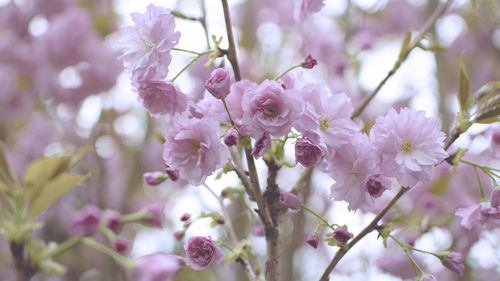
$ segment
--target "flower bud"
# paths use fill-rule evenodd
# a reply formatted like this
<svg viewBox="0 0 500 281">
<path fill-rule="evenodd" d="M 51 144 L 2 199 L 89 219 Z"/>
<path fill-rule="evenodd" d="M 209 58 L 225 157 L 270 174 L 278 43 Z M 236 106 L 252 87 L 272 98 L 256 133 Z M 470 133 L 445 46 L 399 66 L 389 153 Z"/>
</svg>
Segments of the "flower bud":
<svg viewBox="0 0 500 281">
<path fill-rule="evenodd" d="M 194 236 L 188 239 L 184 245 L 185 258 L 186 264 L 194 270 L 202 270 L 209 266 L 214 259 L 217 264 L 221 262 L 223 257 L 223 253 L 219 246 L 209 237 Z"/>
<path fill-rule="evenodd" d="M 185 232 L 186 231 L 175 231 L 173 234 L 174 238 L 179 241 L 180 241 L 184 238 Z"/>
<path fill-rule="evenodd" d="M 119 212 L 112 210 L 107 210 L 104 214 L 102 218 L 103 224 L 110 229 L 116 234 L 118 234 L 121 230 L 122 226 L 121 215 Z"/>
<path fill-rule="evenodd" d="M 152 186 L 156 186 L 160 184 L 166 180 L 166 176 L 162 173 L 157 171 L 153 172 L 149 172 L 145 173 L 144 172 L 143 179 L 147 184 Z"/>
<path fill-rule="evenodd" d="M 125 254 L 129 251 L 130 247 L 130 243 L 127 239 L 120 237 L 116 237 L 114 241 L 113 242 L 113 249 L 120 254 L 124 255 Z"/>
<path fill-rule="evenodd" d="M 155 226 L 161 228 L 163 227 L 164 213 L 163 214 L 164 209 L 164 205 L 161 203 L 152 203 L 144 208 L 144 211 L 148 214 L 148 218 L 145 219 L 144 222 L 150 225 Z"/>
<path fill-rule="evenodd" d="M 171 167 L 167 167 L 166 169 L 165 167 L 165 172 L 171 180 L 175 182 L 176 181 L 178 180 L 180 175 L 179 176 L 179 171 L 176 169 Z"/>
<path fill-rule="evenodd" d="M 332 237 L 336 240 L 342 244 L 346 244 L 348 241 L 348 240 L 352 238 L 352 234 L 349 232 L 348 231 L 346 227 L 337 227 L 334 231 Z"/>
<path fill-rule="evenodd" d="M 305 137 L 297 140 L 295 144 L 295 156 L 296 162 L 301 164 L 305 167 L 312 168 L 318 165 L 321 161 L 324 155 L 324 153 L 320 146 L 312 142 L 309 138 Z"/>
<path fill-rule="evenodd" d="M 211 72 L 211 77 L 205 82 L 205 86 L 208 91 L 216 98 L 220 99 L 224 99 L 228 95 L 230 91 L 230 78 L 229 71 L 223 68 L 218 68 Z"/>
<path fill-rule="evenodd" d="M 461 253 L 455 252 L 448 252 L 441 260 L 442 264 L 449 269 L 459 274 L 460 275 L 462 275 L 465 268 L 463 262 L 463 256 Z"/>
<path fill-rule="evenodd" d="M 500 207 L 500 190 L 498 189 L 494 189 L 492 193 L 491 192 L 490 203 L 491 207 L 496 208 Z"/>
<path fill-rule="evenodd" d="M 303 63 L 302 62 L 302 67 L 307 69 L 311 69 L 315 66 L 317 65 L 317 60 L 313 58 L 310 54 L 308 54 L 305 59 Z"/>
<path fill-rule="evenodd" d="M 93 205 L 87 205 L 81 210 L 70 218 L 68 226 L 70 234 L 74 236 L 81 235 L 85 236 L 89 236 L 93 234 L 97 229 L 100 222 L 101 212 L 99 208 Z"/>
<path fill-rule="evenodd" d="M 306 242 L 308 244 L 312 247 L 316 249 L 318 247 L 319 243 L 319 238 L 317 234 L 315 233 L 311 234 L 310 234 L 307 239 Z"/>
<path fill-rule="evenodd" d="M 263 224 L 259 221 L 257 221 L 253 223 L 251 227 L 251 232 L 254 236 L 259 237 L 264 237 L 265 235 L 265 230 Z"/>
<path fill-rule="evenodd" d="M 190 215 L 191 214 L 185 213 L 180 217 L 180 220 L 184 222 L 190 219 Z"/>
<path fill-rule="evenodd" d="M 294 194 L 290 192 L 286 192 L 282 191 L 280 193 L 280 201 L 287 207 L 294 210 L 298 210 L 300 207 L 299 208 L 300 201 L 298 197 Z"/>
<path fill-rule="evenodd" d="M 234 130 L 229 130 L 224 138 L 224 143 L 228 146 L 233 146 L 238 144 L 239 138 L 238 133 Z"/>
<path fill-rule="evenodd" d="M 256 141 L 252 150 L 251 154 L 257 159 L 261 157 L 268 151 L 271 146 L 271 139 L 269 133 L 265 132 L 256 140 Z"/>
<path fill-rule="evenodd" d="M 377 198 L 381 196 L 385 190 L 386 190 L 390 189 L 391 183 L 389 179 L 389 178 L 379 174 L 375 174 L 370 176 L 365 184 L 364 188 L 372 197 Z"/>
</svg>

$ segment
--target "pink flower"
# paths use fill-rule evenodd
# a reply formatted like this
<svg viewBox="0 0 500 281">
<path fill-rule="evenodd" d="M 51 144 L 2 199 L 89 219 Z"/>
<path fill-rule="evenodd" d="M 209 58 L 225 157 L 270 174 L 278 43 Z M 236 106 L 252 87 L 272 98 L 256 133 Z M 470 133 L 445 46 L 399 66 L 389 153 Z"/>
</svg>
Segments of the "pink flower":
<svg viewBox="0 0 500 281">
<path fill-rule="evenodd" d="M 318 166 L 322 160 L 326 153 L 326 146 L 319 142 L 319 135 L 313 134 L 309 134 L 309 137 L 303 137 L 297 140 L 295 144 L 295 156 L 296 162 L 301 164 L 305 167 L 312 168 Z"/>
<path fill-rule="evenodd" d="M 242 106 L 242 101 L 243 97 L 247 92 L 254 91 L 258 86 L 257 84 L 248 80 L 242 80 L 232 84 L 230 89 L 230 93 L 225 100 L 232 117 L 237 127 L 238 127 L 242 124 L 242 120 L 244 112 Z M 225 110 L 223 106 L 220 106 L 220 110 L 218 113 L 219 116 L 223 116 L 225 123 L 229 124 L 229 119 Z M 220 104 L 220 102 L 217 103 Z"/>
<path fill-rule="evenodd" d="M 222 99 L 226 98 L 230 91 L 230 79 L 229 70 L 222 68 L 218 68 L 211 72 L 211 76 L 205 83 L 205 87 L 215 98 Z"/>
<path fill-rule="evenodd" d="M 310 234 L 307 239 L 306 242 L 308 244 L 312 247 L 316 249 L 317 247 L 318 249 L 319 242 L 319 238 L 317 234 L 315 233 L 311 234 Z"/>
<path fill-rule="evenodd" d="M 130 243 L 127 239 L 120 237 L 116 237 L 114 241 L 113 242 L 113 249 L 120 254 L 124 255 L 125 254 L 130 250 Z"/>
<path fill-rule="evenodd" d="M 336 227 L 334 231 L 332 237 L 336 240 L 342 244 L 346 244 L 352 237 L 352 234 L 349 232 L 348 231 L 346 227 Z"/>
<path fill-rule="evenodd" d="M 225 145 L 229 146 L 233 146 L 238 144 L 239 139 L 238 132 L 237 134 L 236 130 L 229 130 L 226 134 L 224 138 L 224 141 Z"/>
<path fill-rule="evenodd" d="M 265 236 L 265 232 L 264 225 L 259 221 L 255 221 L 251 226 L 251 232 L 254 236 L 259 237 L 263 237 Z"/>
<path fill-rule="evenodd" d="M 127 69 L 133 73 L 137 80 L 150 79 L 163 79 L 168 73 L 168 67 L 171 61 L 170 51 L 178 42 L 180 36 L 180 32 L 174 32 L 175 25 L 174 18 L 169 9 L 166 9 L 149 4 L 145 14 L 134 13 L 130 14 L 135 25 L 124 28 L 120 42 L 124 47 L 124 53 L 120 58 Z"/>
<path fill-rule="evenodd" d="M 364 190 L 365 186 L 370 176 L 377 174 L 378 168 L 378 159 L 376 154 L 370 145 L 369 138 L 364 134 L 358 133 L 353 136 L 349 142 L 339 147 L 335 153 L 334 157 L 326 159 L 327 163 L 327 173 L 336 181 L 331 187 L 331 195 L 334 200 L 343 200 L 349 203 L 349 210 L 367 207 L 371 208 L 373 205 L 373 200 L 369 193 Z"/>
<path fill-rule="evenodd" d="M 184 94 L 171 82 L 146 80 L 137 83 L 138 91 L 140 99 L 143 105 L 153 117 L 157 118 L 166 115 L 173 115 L 176 113 L 181 113 L 186 110 L 189 98 Z"/>
<path fill-rule="evenodd" d="M 314 13 L 320 11 L 321 9 L 324 5 L 324 0 L 295 0 L 294 5 L 294 9 L 293 14 L 295 22 L 299 23 L 303 21 L 307 18 L 310 13 Z"/>
<path fill-rule="evenodd" d="M 298 197 L 294 194 L 290 192 L 280 191 L 280 201 L 287 207 L 293 210 L 297 210 L 300 209 L 299 204 L 301 203 Z"/>
<path fill-rule="evenodd" d="M 152 172 L 144 173 L 143 178 L 143 179 L 147 184 L 152 186 L 156 186 L 160 184 L 165 181 L 167 177 L 166 176 L 164 173 L 156 171 L 157 172 Z"/>
<path fill-rule="evenodd" d="M 101 213 L 100 209 L 94 205 L 87 205 L 78 212 L 71 217 L 68 225 L 69 233 L 73 236 L 81 235 L 85 236 L 89 236 L 93 234 L 97 229 L 99 225 L 100 221 Z"/>
<path fill-rule="evenodd" d="M 172 255 L 168 255 L 163 253 L 156 253 L 150 255 L 144 256 L 137 259 L 137 266 L 134 273 L 134 280 L 139 281 L 171 281 L 179 272 L 182 268 L 183 264 L 179 256 Z"/>
<path fill-rule="evenodd" d="M 257 159 L 261 157 L 268 151 L 271 146 L 271 140 L 270 135 L 266 132 L 264 132 L 256 141 L 252 150 L 251 154 Z"/>
<path fill-rule="evenodd" d="M 193 269 L 198 271 L 204 269 L 209 266 L 214 259 L 216 263 L 220 263 L 222 261 L 223 255 L 222 251 L 216 243 L 209 237 L 194 236 L 188 239 L 184 245 L 185 259 L 187 265 Z"/>
<path fill-rule="evenodd" d="M 448 252 L 441 261 L 444 266 L 460 275 L 462 275 L 465 268 L 463 262 L 464 257 L 461 253 L 455 252 Z"/>
<path fill-rule="evenodd" d="M 179 241 L 181 241 L 183 238 L 185 234 L 185 231 L 175 231 L 173 234 L 174 238 Z"/>
<path fill-rule="evenodd" d="M 274 136 L 279 137 L 283 136 L 289 132 L 294 121 L 299 117 L 301 110 L 301 106 L 298 101 L 287 94 L 281 86 L 276 81 L 266 80 L 254 89 L 250 88 L 245 93 L 242 100 L 243 118 L 240 130 L 244 134 L 246 134 L 256 138 L 266 132 Z"/>
<path fill-rule="evenodd" d="M 119 212 L 112 210 L 106 210 L 102 217 L 102 219 L 103 225 L 107 226 L 110 229 L 116 234 L 120 232 L 122 228 L 122 224 L 121 215 Z"/>
<path fill-rule="evenodd" d="M 219 123 L 213 119 L 207 118 L 198 119 L 194 118 L 188 118 L 184 116 L 180 116 L 174 119 L 174 125 L 167 131 L 166 138 L 164 145 L 163 159 L 168 166 L 178 170 L 181 177 L 192 184 L 199 185 L 203 183 L 207 177 L 226 163 L 229 155 L 225 146 L 221 143 L 220 134 Z"/>
<path fill-rule="evenodd" d="M 429 182 L 433 174 L 433 167 L 449 155 L 443 150 L 443 142 L 445 135 L 439 130 L 439 122 L 435 119 L 427 118 L 424 111 L 416 111 L 406 108 L 402 108 L 398 114 L 394 109 L 390 110 L 386 116 L 377 118 L 376 122 L 370 133 L 371 140 L 374 147 L 381 156 L 382 160 L 381 167 L 383 173 L 388 176 L 396 177 L 400 185 L 412 187 L 419 183 Z"/>
</svg>

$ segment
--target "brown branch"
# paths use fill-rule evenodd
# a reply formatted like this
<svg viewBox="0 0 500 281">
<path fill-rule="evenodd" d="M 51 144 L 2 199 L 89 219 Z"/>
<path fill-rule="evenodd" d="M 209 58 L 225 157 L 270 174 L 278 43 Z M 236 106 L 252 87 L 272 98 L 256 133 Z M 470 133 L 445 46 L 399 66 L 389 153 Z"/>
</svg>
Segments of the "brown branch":
<svg viewBox="0 0 500 281">
<path fill-rule="evenodd" d="M 391 76 L 393 76 L 403 63 L 414 48 L 418 47 L 421 41 L 429 30 L 433 27 L 438 18 L 445 12 L 450 2 L 451 1 L 446 1 L 445 3 L 441 3 L 435 10 L 423 26 L 411 44 L 406 52 L 402 53 L 392 68 L 383 79 L 354 113 L 352 117 L 353 119 L 359 116 L 369 103 L 375 97 Z"/>
<path fill-rule="evenodd" d="M 394 205 L 404 193 L 410 189 L 409 187 L 401 187 L 400 191 L 396 194 L 394 198 L 385 206 L 383 210 L 379 212 L 376 216 L 363 230 L 348 243 L 346 249 L 340 248 L 337 252 L 332 260 L 328 266 L 325 270 L 320 279 L 320 281 L 329 281 L 329 275 L 344 255 L 357 243 L 365 236 L 369 233 L 377 228 L 378 223 L 383 217 Z"/>
</svg>

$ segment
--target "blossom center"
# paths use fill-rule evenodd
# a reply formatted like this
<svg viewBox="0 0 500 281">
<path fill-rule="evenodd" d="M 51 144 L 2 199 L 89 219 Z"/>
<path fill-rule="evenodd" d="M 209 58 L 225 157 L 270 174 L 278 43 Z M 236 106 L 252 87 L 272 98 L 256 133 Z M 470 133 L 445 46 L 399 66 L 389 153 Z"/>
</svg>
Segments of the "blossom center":
<svg viewBox="0 0 500 281">
<path fill-rule="evenodd" d="M 324 131 L 330 127 L 327 119 L 322 119 L 324 120 L 320 120 L 320 130 L 323 131 Z"/>
<path fill-rule="evenodd" d="M 264 112 L 265 115 L 269 117 L 274 117 L 279 114 L 278 109 L 275 105 L 268 107 Z"/>
<path fill-rule="evenodd" d="M 408 152 L 406 153 L 413 151 L 414 149 L 414 147 L 410 140 L 404 140 L 401 145 L 401 150 L 404 152 Z"/>
<path fill-rule="evenodd" d="M 201 144 L 200 141 L 196 140 L 195 139 L 192 143 L 192 146 L 195 153 L 198 153 L 201 148 Z"/>
</svg>

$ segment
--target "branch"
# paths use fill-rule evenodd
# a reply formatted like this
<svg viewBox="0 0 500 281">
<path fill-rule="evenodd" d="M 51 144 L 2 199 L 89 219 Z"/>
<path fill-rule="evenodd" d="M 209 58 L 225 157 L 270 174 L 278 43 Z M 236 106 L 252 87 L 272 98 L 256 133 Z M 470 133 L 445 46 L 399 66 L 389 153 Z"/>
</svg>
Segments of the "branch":
<svg viewBox="0 0 500 281">
<path fill-rule="evenodd" d="M 385 206 L 383 210 L 379 212 L 376 216 L 357 236 L 355 236 L 347 246 L 346 249 L 340 248 L 337 252 L 332 260 L 328 266 L 325 270 L 320 279 L 320 281 L 329 281 L 329 275 L 333 270 L 337 264 L 346 253 L 358 242 L 365 236 L 369 233 L 377 228 L 378 223 L 384 216 L 388 212 L 404 193 L 410 189 L 409 187 L 401 187 L 400 191 L 396 194 L 394 198 Z"/>
<path fill-rule="evenodd" d="M 385 77 L 372 92 L 368 97 L 357 110 L 353 113 L 352 119 L 358 117 L 369 103 L 377 94 L 385 84 L 391 76 L 395 74 L 402 64 L 407 58 L 409 54 L 414 48 L 418 47 L 421 41 L 429 30 L 433 27 L 438 18 L 445 12 L 450 2 L 449 0 L 444 3 L 441 3 L 436 9 L 423 26 L 416 37 L 405 52 L 400 55 L 400 56 L 392 68 Z"/>
</svg>

